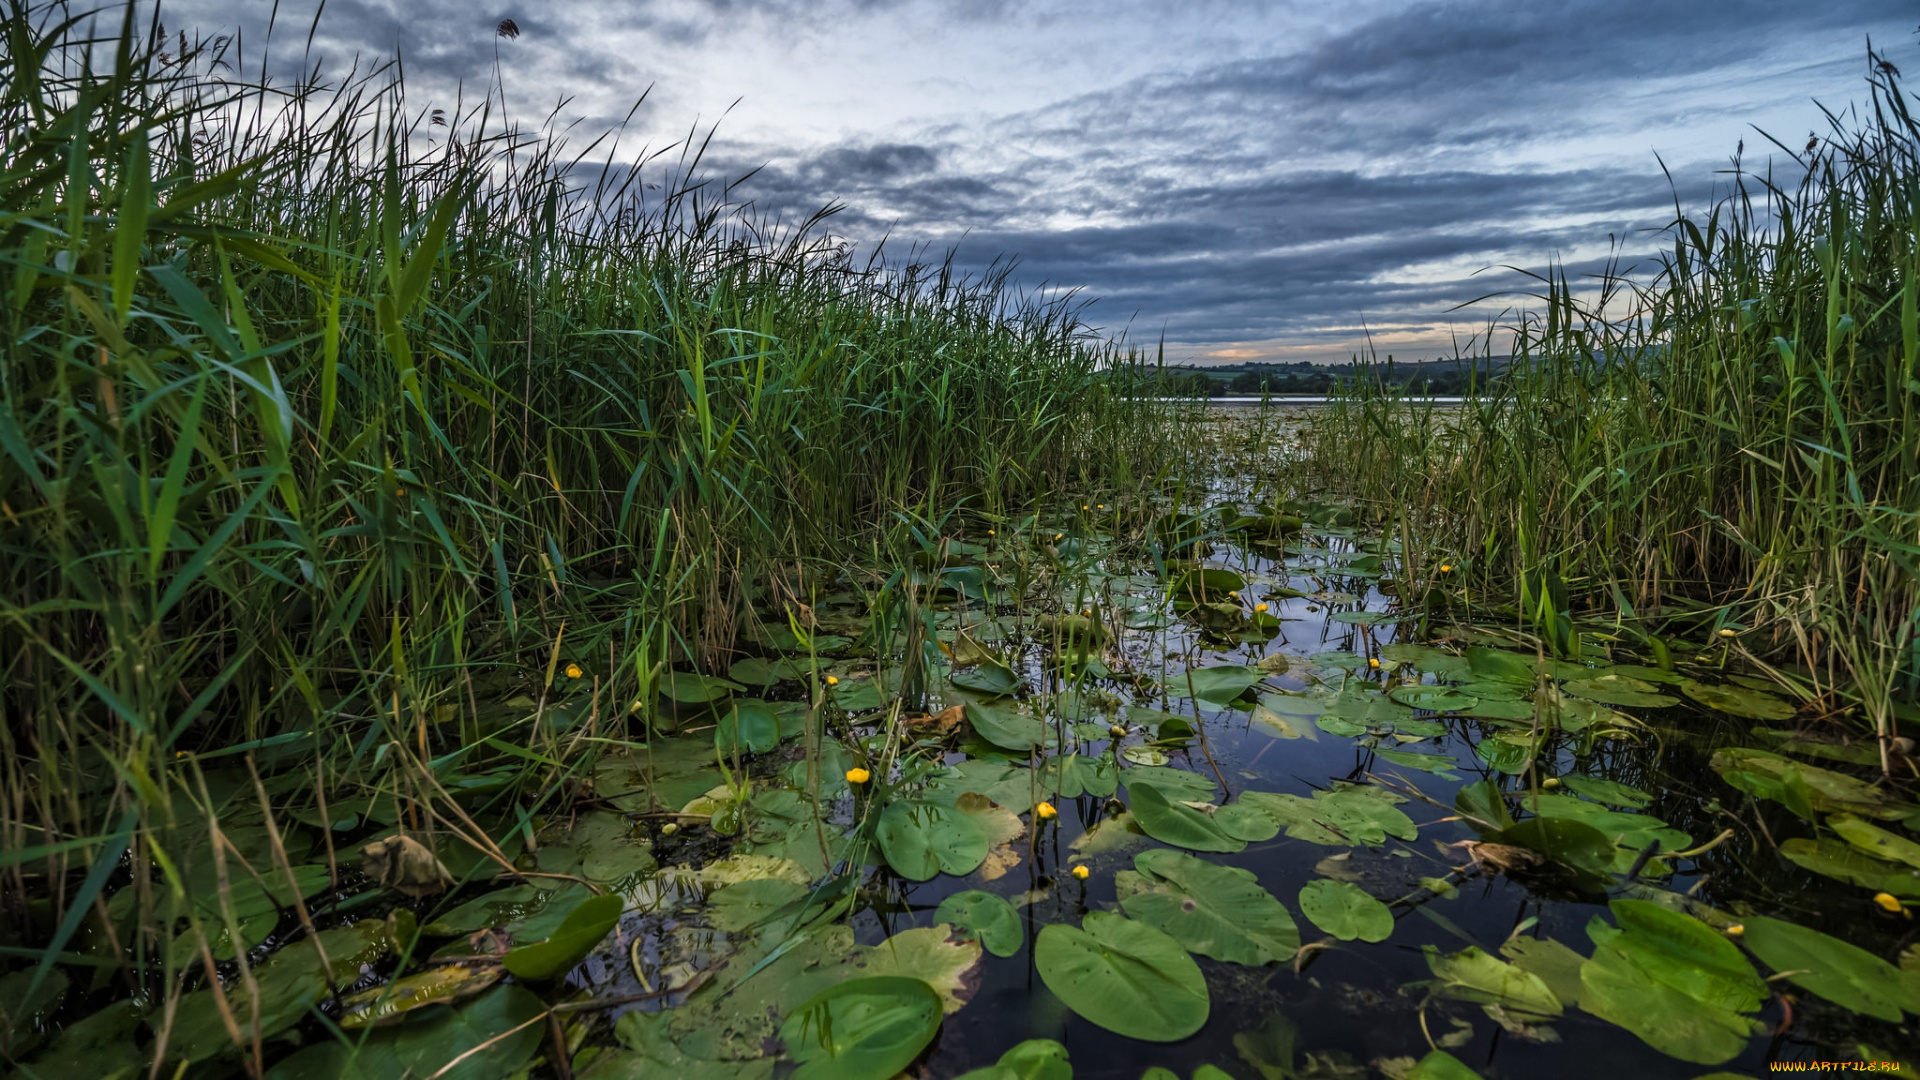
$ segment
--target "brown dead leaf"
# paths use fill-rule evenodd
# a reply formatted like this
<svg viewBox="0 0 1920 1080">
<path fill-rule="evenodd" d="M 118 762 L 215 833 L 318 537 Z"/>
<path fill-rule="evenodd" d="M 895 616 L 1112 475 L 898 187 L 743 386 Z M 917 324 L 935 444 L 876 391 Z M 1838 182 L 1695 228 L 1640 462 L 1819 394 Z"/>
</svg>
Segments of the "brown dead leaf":
<svg viewBox="0 0 1920 1080">
<path fill-rule="evenodd" d="M 907 718 L 905 722 L 914 733 L 922 738 L 931 735 L 943 738 L 953 735 L 964 720 L 964 705 L 955 705 L 935 715 L 914 717 Z"/>
<path fill-rule="evenodd" d="M 382 884 L 415 899 L 444 891 L 454 879 L 431 850 L 414 838 L 403 834 L 396 834 L 385 839 L 368 842 L 362 849 L 362 871 Z"/>
</svg>

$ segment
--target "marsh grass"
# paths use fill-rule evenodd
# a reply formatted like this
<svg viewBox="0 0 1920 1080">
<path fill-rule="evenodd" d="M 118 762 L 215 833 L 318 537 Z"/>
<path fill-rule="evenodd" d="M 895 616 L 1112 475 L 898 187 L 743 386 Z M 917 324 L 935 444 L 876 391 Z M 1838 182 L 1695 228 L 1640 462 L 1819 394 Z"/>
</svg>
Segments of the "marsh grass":
<svg viewBox="0 0 1920 1080">
<path fill-rule="evenodd" d="M 1296 482 L 1334 481 L 1395 516 L 1408 541 L 1410 595 L 1438 606 L 1470 596 L 1518 610 L 1558 650 L 1576 649 L 1575 618 L 1658 655 L 1668 648 L 1725 649 L 1768 666 L 1811 702 L 1808 718 L 1853 705 L 1885 743 L 1920 686 L 1920 316 L 1920 133 L 1892 67 L 1874 62 L 1869 106 L 1832 117 L 1832 135 L 1803 150 L 1782 146 L 1801 178 L 1787 185 L 1735 165 L 1729 194 L 1702 217 L 1676 210 L 1656 273 L 1637 277 L 1615 260 L 1596 281 L 1573 281 L 1556 269 L 1538 277 L 1537 308 L 1509 325 L 1514 363 L 1506 378 L 1474 387 L 1458 410 L 1408 401 L 1377 386 L 1354 384 L 1307 426 Z"/>
<path fill-rule="evenodd" d="M 484 708 L 517 691 L 536 697 L 540 718 L 499 759 L 526 772 L 531 808 L 553 799 L 596 746 L 623 736 L 631 702 L 644 723 L 666 668 L 718 670 L 760 622 L 805 628 L 811 603 L 851 566 L 904 566 L 921 521 L 964 533 L 1068 488 L 1126 489 L 1152 478 L 1180 449 L 1180 417 L 1128 389 L 1138 356 L 1092 334 L 1074 300 L 1016 293 L 1005 266 L 969 278 L 948 262 L 857 261 L 820 216 L 783 224 L 701 182 L 697 144 L 644 175 L 610 136 L 586 146 L 501 124 L 486 104 L 429 110 L 409 102 L 393 68 L 272 85 L 223 42 L 172 41 L 159 27 L 14 0 L 4 14 L 0 231 L 7 331 L 0 369 L 0 708 L 0 831 L 6 947 L 44 975 L 129 865 L 152 922 L 172 926 L 165 840 L 175 815 L 210 812 L 198 762 L 249 753 L 321 800 L 369 790 L 422 810 L 415 824 L 460 826 L 441 779 L 497 751 L 470 752 Z M 120 959 L 123 979 L 147 990 L 179 985 L 174 967 Z M 568 686 L 589 718 L 563 738 L 547 719 Z M 127 941 L 105 955 L 148 956 Z"/>
</svg>

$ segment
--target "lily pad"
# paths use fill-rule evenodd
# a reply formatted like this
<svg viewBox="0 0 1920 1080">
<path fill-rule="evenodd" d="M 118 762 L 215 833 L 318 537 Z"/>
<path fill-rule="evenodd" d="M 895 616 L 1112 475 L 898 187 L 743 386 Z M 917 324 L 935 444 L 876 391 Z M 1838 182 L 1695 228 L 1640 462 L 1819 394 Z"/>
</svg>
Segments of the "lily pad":
<svg viewBox="0 0 1920 1080">
<path fill-rule="evenodd" d="M 715 747 L 723 754 L 730 756 L 737 752 L 765 753 L 776 748 L 780 740 L 780 725 L 778 716 L 763 703 L 743 703 L 734 704 L 720 719 L 714 734 Z"/>
<path fill-rule="evenodd" d="M 1628 1030 L 1659 1051 L 1695 1064 L 1718 1065 L 1738 1055 L 1761 1026 L 1740 1013 L 1709 1005 L 1656 980 L 1616 950 L 1601 946 L 1581 968 L 1582 1009 Z"/>
<path fill-rule="evenodd" d="M 1250 688 L 1266 677 L 1266 673 L 1256 668 L 1236 665 L 1217 665 L 1211 667 L 1192 670 L 1184 674 L 1171 674 L 1167 681 L 1167 692 L 1170 697 L 1181 698 L 1191 697 L 1215 704 L 1225 704 L 1241 696 Z"/>
<path fill-rule="evenodd" d="M 1564 682 L 1558 688 L 1564 693 L 1602 704 L 1645 708 L 1666 707 L 1678 704 L 1680 700 L 1670 695 L 1658 693 L 1654 685 L 1624 676 L 1608 674 L 1595 677 Z"/>
<path fill-rule="evenodd" d="M 935 1036 L 942 1018 L 942 1004 L 936 992 L 922 980 L 897 976 L 876 976 L 845 981 L 820 992 L 793 1011 L 781 1026 L 780 1037 L 799 1066 L 792 1075 L 797 1080 L 888 1080 L 912 1062 Z"/>
<path fill-rule="evenodd" d="M 598 945 L 617 923 L 625 903 L 619 895 L 600 895 L 583 900 L 571 910 L 547 940 L 533 944 L 518 946 L 507 953 L 502 962 L 507 971 L 522 979 L 541 982 L 565 974 Z"/>
<path fill-rule="evenodd" d="M 1035 966 L 1049 990 L 1076 1013 L 1096 1025 L 1131 1038 L 1157 1042 L 1176 1042 L 1198 1032 L 1209 1016 L 1210 1000 L 1204 976 L 1182 945 L 1167 933 L 1115 914 L 1092 911 L 1078 928 L 1060 922 L 1046 926 L 1037 936 Z"/>
<path fill-rule="evenodd" d="M 1883 820 L 1904 818 L 1916 811 L 1913 805 L 1865 781 L 1762 750 L 1747 748 L 1726 748 L 1715 752 L 1709 764 L 1731 785 L 1758 797 L 1777 800 L 1809 819 L 1813 811 L 1840 812 Z"/>
<path fill-rule="evenodd" d="M 948 680 L 957 687 L 993 696 L 1006 696 L 1016 693 L 1024 684 L 1025 680 L 1009 666 L 999 661 L 990 659 L 971 668 L 953 671 Z"/>
<path fill-rule="evenodd" d="M 1199 773 L 1168 767 L 1139 766 L 1122 770 L 1120 780 L 1130 790 L 1137 785 L 1149 785 L 1159 788 L 1169 796 L 1188 801 L 1210 801 L 1218 787 L 1214 780 Z"/>
<path fill-rule="evenodd" d="M 1452 954 L 1443 955 L 1432 945 L 1423 948 L 1429 967 L 1436 979 L 1433 988 L 1437 994 L 1448 999 L 1498 1006 L 1510 1012 L 1537 1019 L 1550 1019 L 1562 1015 L 1563 1005 L 1544 980 L 1521 967 L 1503 961 L 1473 946 Z"/>
<path fill-rule="evenodd" d="M 1636 809 L 1641 809 L 1651 804 L 1652 796 L 1641 790 L 1616 781 L 1576 775 L 1561 776 L 1562 783 L 1570 790 L 1582 796 L 1599 802 Z"/>
<path fill-rule="evenodd" d="M 957 931 L 977 938 L 986 950 L 997 957 L 1009 957 L 1018 952 L 1024 941 L 1025 933 L 1018 913 L 1005 898 L 980 890 L 968 890 L 947 896 L 942 900 L 935 914 L 935 922 L 951 924 Z"/>
<path fill-rule="evenodd" d="M 1783 857 L 1804 869 L 1879 892 L 1883 891 L 1898 897 L 1911 899 L 1920 898 L 1920 871 L 1873 858 L 1850 844 L 1829 838 L 1808 839 L 1795 837 L 1781 843 L 1780 852 Z"/>
<path fill-rule="evenodd" d="M 990 743 L 1008 749 L 1025 751 L 1037 746 L 1051 746 L 1055 741 L 1055 733 L 1040 721 L 1014 708 L 968 702 L 965 706 L 964 713 L 973 730 Z"/>
<path fill-rule="evenodd" d="M 1206 814 L 1170 797 L 1152 784 L 1136 784 L 1129 788 L 1132 815 L 1142 830 L 1156 840 L 1197 851 L 1232 853 L 1244 850 L 1245 843 L 1230 836 Z"/>
<path fill-rule="evenodd" d="M 1614 860 L 1614 845 L 1606 835 L 1592 825 L 1568 818 L 1537 817 L 1487 835 L 1489 841 L 1533 850 L 1561 864 L 1592 875 L 1605 875 Z"/>
<path fill-rule="evenodd" d="M 1417 769 L 1438 775 L 1444 778 L 1455 778 L 1451 770 L 1458 767 L 1458 761 L 1451 756 L 1430 754 L 1376 747 L 1374 751 L 1377 755 L 1389 761 L 1402 766 Z"/>
<path fill-rule="evenodd" d="M 1798 713 L 1795 706 L 1775 695 L 1757 689 L 1730 684 L 1708 684 L 1692 679 L 1683 679 L 1680 684 L 1681 691 L 1694 700 L 1716 710 L 1749 719 L 1764 721 L 1782 721 L 1791 719 Z"/>
<path fill-rule="evenodd" d="M 983 862 L 991 845 L 977 820 L 955 808 L 928 801 L 899 800 L 892 802 L 882 811 L 876 832 L 878 846 L 892 868 L 903 877 L 924 882 L 943 872 L 958 876 L 969 874 Z"/>
<path fill-rule="evenodd" d="M 1247 580 L 1239 574 L 1227 570 L 1214 568 L 1201 568 L 1187 571 L 1173 581 L 1170 591 L 1175 599 L 1195 603 L 1213 602 L 1227 599 L 1230 594 L 1247 589 Z"/>
<path fill-rule="evenodd" d="M 1840 837 L 1862 852 L 1879 859 L 1898 862 L 1920 871 L 1920 844 L 1899 835 L 1880 828 L 1867 821 L 1848 814 L 1839 814 L 1828 818 L 1827 823 Z"/>
<path fill-rule="evenodd" d="M 547 1034 L 543 1025 L 533 1022 L 545 1011 L 540 999 L 522 986 L 498 986 L 466 1005 L 449 1010 L 431 1010 L 392 1029 L 377 1032 L 362 1044 L 327 1040 L 305 1048 L 276 1064 L 266 1075 L 267 1080 L 396 1080 L 432 1076 L 445 1080 L 489 1080 L 517 1073 L 532 1060 Z"/>
<path fill-rule="evenodd" d="M 1056 1041 L 1048 1039 L 1031 1039 L 1018 1044 L 1001 1055 L 996 1064 L 964 1073 L 955 1080 L 1071 1080 L 1073 1073 L 1066 1048 Z"/>
<path fill-rule="evenodd" d="M 1299 903 L 1303 914 L 1320 929 L 1340 940 L 1385 941 L 1391 934 L 1395 924 L 1392 913 L 1386 906 L 1357 885 L 1346 882 L 1318 879 L 1308 883 L 1299 893 Z"/>
<path fill-rule="evenodd" d="M 1388 695 L 1395 701 L 1413 708 L 1439 712 L 1456 712 L 1473 708 L 1478 705 L 1479 699 L 1466 695 L 1451 687 L 1423 685 L 1404 685 L 1391 690 Z"/>
<path fill-rule="evenodd" d="M 1710 1006 L 1742 1013 L 1756 1011 L 1769 992 L 1735 944 L 1694 918 L 1647 900 L 1615 899 L 1609 906 L 1619 927 L 1615 929 L 1596 919 L 1587 929 L 1596 946 L 1614 950 L 1654 980 Z"/>
<path fill-rule="evenodd" d="M 1920 986 L 1892 964 L 1850 943 L 1810 929 L 1775 919 L 1757 916 L 1746 920 L 1744 940 L 1756 957 L 1799 986 L 1845 1008 L 1897 1024 L 1903 1011 L 1920 1014 Z"/>
<path fill-rule="evenodd" d="M 1143 889 L 1125 897 L 1120 904 L 1128 916 L 1168 933 L 1190 951 L 1222 961 L 1255 966 L 1291 959 L 1299 946 L 1299 930 L 1283 905 L 1258 883 L 1252 872 L 1211 863 L 1180 852 L 1158 849 L 1135 856 L 1135 869 L 1145 880 Z"/>
<path fill-rule="evenodd" d="M 665 673 L 660 677 L 659 688 L 662 694 L 683 705 L 698 705 L 707 704 L 727 698 L 732 692 L 745 690 L 746 686 L 728 679 L 694 673 L 673 671 Z"/>
</svg>

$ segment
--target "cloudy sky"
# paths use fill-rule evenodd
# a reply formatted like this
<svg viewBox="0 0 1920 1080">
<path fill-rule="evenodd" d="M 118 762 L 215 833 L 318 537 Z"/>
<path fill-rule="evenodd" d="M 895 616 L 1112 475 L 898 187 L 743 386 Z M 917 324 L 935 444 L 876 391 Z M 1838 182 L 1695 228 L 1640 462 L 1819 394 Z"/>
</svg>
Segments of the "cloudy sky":
<svg viewBox="0 0 1920 1080">
<path fill-rule="evenodd" d="M 722 176 L 762 168 L 737 194 L 789 217 L 837 201 L 833 230 L 861 244 L 955 246 L 967 266 L 1014 255 L 1027 288 L 1081 288 L 1090 321 L 1184 360 L 1343 360 L 1367 340 L 1401 358 L 1443 355 L 1513 299 L 1450 311 L 1465 300 L 1526 285 L 1503 265 L 1592 270 L 1614 246 L 1646 267 L 1675 200 L 1696 208 L 1724 189 L 1738 144 L 1748 170 L 1791 173 L 1797 163 L 1759 130 L 1796 149 L 1829 125 L 1819 110 L 1865 99 L 1868 43 L 1920 76 L 1920 9 L 1910 0 L 1674 0 L 1386 2 L 901 0 L 327 0 L 312 45 L 330 68 L 400 55 L 414 107 L 483 95 L 498 73 L 508 109 L 533 122 L 557 112 L 579 140 L 625 121 L 624 146 L 660 149 L 719 123 L 707 160 Z M 165 23 L 212 33 L 241 30 L 250 57 L 265 42 L 269 0 L 177 0 L 162 7 Z M 318 0 L 281 0 L 272 50 L 292 61 L 304 47 Z M 500 18 L 517 22 L 518 39 L 495 37 Z"/>
</svg>

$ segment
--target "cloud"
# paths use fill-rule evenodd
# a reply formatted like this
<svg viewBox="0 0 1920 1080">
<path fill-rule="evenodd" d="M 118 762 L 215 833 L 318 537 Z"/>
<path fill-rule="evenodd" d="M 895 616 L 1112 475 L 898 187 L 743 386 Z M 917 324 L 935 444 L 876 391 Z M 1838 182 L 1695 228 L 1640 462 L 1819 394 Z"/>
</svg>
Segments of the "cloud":
<svg viewBox="0 0 1920 1080">
<path fill-rule="evenodd" d="M 498 72 L 511 110 L 533 121 L 573 94 L 557 118 L 587 139 L 619 123 L 650 83 L 659 87 L 626 143 L 671 144 L 750 86 L 762 90 L 723 123 L 702 164 L 715 180 L 753 174 L 731 192 L 762 213 L 793 221 L 837 203 L 832 229 L 859 243 L 957 245 L 961 262 L 976 269 L 1013 255 L 1023 287 L 1080 288 L 1104 324 L 1174 341 L 1187 356 L 1305 355 L 1336 359 L 1365 340 L 1363 322 L 1413 349 L 1442 349 L 1454 333 L 1476 331 L 1486 312 L 1450 309 L 1527 279 L 1489 267 L 1563 262 L 1572 273 L 1592 272 L 1613 256 L 1650 266 L 1675 201 L 1697 208 L 1725 189 L 1727 160 L 1740 138 L 1789 179 L 1797 165 L 1743 125 L 1752 120 L 1799 141 L 1798 125 L 1820 123 L 1812 96 L 1842 102 L 1861 95 L 1865 40 L 1913 54 L 1911 0 L 1852 0 L 1816 5 L 1780 0 L 1593 0 L 1548 4 L 1519 0 L 1368 0 L 1335 8 L 1284 4 L 971 0 L 672 0 L 636 5 L 557 3 L 483 10 L 449 0 L 331 0 L 314 44 L 337 67 L 355 53 L 404 58 L 411 100 L 477 98 Z M 205 24 L 239 23 L 261 41 L 263 7 L 226 0 L 185 0 L 167 9 Z M 307 25 L 283 18 L 274 47 L 281 64 L 297 64 Z M 496 39 L 493 23 L 511 15 L 524 31 L 515 42 Z"/>
</svg>

